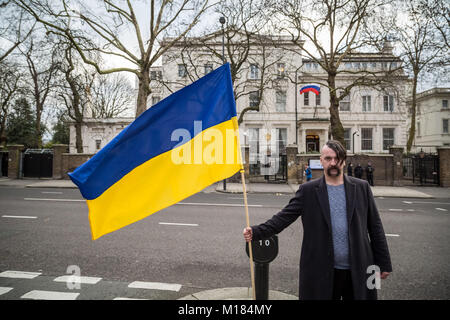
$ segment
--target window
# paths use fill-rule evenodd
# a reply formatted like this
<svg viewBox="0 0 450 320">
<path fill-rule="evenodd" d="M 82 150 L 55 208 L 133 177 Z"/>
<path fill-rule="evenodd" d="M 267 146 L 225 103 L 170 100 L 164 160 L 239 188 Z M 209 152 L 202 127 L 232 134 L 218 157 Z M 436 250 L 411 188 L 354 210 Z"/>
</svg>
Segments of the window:
<svg viewBox="0 0 450 320">
<path fill-rule="evenodd" d="M 344 138 L 345 146 L 346 150 L 351 150 L 351 128 L 346 128 L 348 129 L 344 129 Z"/>
<path fill-rule="evenodd" d="M 259 67 L 255 64 L 251 64 L 250 67 L 250 79 L 259 79 Z"/>
<path fill-rule="evenodd" d="M 443 119 L 443 133 L 449 133 L 448 126 L 449 120 L 447 119 Z"/>
<path fill-rule="evenodd" d="M 277 136 L 277 142 L 278 154 L 286 154 L 287 136 L 287 128 L 276 128 Z"/>
<path fill-rule="evenodd" d="M 259 92 L 257 91 L 252 91 L 254 92 L 250 92 L 249 97 L 249 106 L 251 107 L 255 107 L 259 106 Z"/>
<path fill-rule="evenodd" d="M 394 128 L 383 128 L 383 150 L 389 150 L 389 147 L 393 145 L 394 145 Z"/>
<path fill-rule="evenodd" d="M 367 96 L 362 96 L 362 111 L 365 112 L 370 112 L 371 110 L 371 96 L 369 96 L 365 95 Z"/>
<path fill-rule="evenodd" d="M 205 64 L 204 67 L 204 73 L 205 75 L 211 72 L 212 70 L 213 72 L 213 65 L 211 64 Z"/>
<path fill-rule="evenodd" d="M 367 70 L 368 64 L 367 62 L 362 62 L 362 69 Z"/>
<path fill-rule="evenodd" d="M 350 111 L 350 95 L 346 95 L 339 103 L 340 111 Z M 340 96 L 342 93 L 343 92 L 340 92 Z"/>
<path fill-rule="evenodd" d="M 309 92 L 305 92 L 304 95 L 304 106 L 309 106 Z"/>
<path fill-rule="evenodd" d="M 350 62 L 345 62 L 345 69 L 352 69 L 352 63 Z"/>
<path fill-rule="evenodd" d="M 442 108 L 444 109 L 448 109 L 448 100 L 442 100 Z"/>
<path fill-rule="evenodd" d="M 152 96 L 152 105 L 154 105 L 158 103 L 161 99 L 159 96 Z"/>
<path fill-rule="evenodd" d="M 250 128 L 248 129 L 249 137 L 249 156 L 250 174 L 259 175 L 260 173 L 260 169 L 258 156 L 260 151 L 259 132 L 259 128 Z"/>
<path fill-rule="evenodd" d="M 394 96 L 392 95 L 384 95 L 383 99 L 384 111 L 388 111 L 393 112 L 394 108 Z"/>
<path fill-rule="evenodd" d="M 319 92 L 320 93 L 316 95 L 316 106 L 320 106 L 321 104 L 321 93 Z"/>
<path fill-rule="evenodd" d="M 277 78 L 279 79 L 283 79 L 285 76 L 285 71 L 286 73 L 285 67 L 285 63 L 277 63 Z"/>
<path fill-rule="evenodd" d="M 278 90 L 276 92 L 276 111 L 279 112 L 286 112 L 286 91 L 282 91 Z"/>
<path fill-rule="evenodd" d="M 101 147 L 101 140 L 95 140 L 96 146 L 96 150 L 99 150 Z"/>
<path fill-rule="evenodd" d="M 361 128 L 361 149 L 364 150 L 372 150 L 372 128 Z"/>
<path fill-rule="evenodd" d="M 418 120 L 417 125 L 417 135 L 420 136 L 421 136 L 421 132 L 420 123 Z"/>
<path fill-rule="evenodd" d="M 187 75 L 186 65 L 182 64 L 179 64 L 178 67 L 178 74 L 179 78 L 185 78 Z"/>
<path fill-rule="evenodd" d="M 162 77 L 162 71 L 150 71 L 150 79 L 153 80 L 160 80 Z"/>
</svg>

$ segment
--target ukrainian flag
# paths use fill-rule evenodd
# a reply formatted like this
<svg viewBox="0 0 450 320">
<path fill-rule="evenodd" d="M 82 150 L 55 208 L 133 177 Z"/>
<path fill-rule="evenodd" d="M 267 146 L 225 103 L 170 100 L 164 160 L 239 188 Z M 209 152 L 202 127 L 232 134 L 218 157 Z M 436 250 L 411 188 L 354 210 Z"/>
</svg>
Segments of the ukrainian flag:
<svg viewBox="0 0 450 320">
<path fill-rule="evenodd" d="M 202 78 L 169 96 L 147 110 L 88 161 L 68 175 L 79 188 L 89 207 L 89 217 L 93 240 L 137 221 L 174 204 L 203 189 L 213 183 L 231 176 L 242 168 L 242 164 L 235 104 L 229 64 L 227 63 Z"/>
</svg>

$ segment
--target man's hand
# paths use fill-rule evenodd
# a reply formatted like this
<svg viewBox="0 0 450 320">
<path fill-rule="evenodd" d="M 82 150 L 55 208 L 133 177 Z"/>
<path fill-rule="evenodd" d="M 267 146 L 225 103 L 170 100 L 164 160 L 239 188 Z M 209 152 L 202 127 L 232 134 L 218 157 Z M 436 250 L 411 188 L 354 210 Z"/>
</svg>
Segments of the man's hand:
<svg viewBox="0 0 450 320">
<path fill-rule="evenodd" d="M 250 242 L 252 239 L 252 229 L 250 227 L 246 227 L 245 229 L 244 227 L 243 234 L 246 242 Z"/>
<path fill-rule="evenodd" d="M 388 272 L 382 272 L 380 278 L 384 280 L 385 279 L 389 276 L 390 273 Z"/>
</svg>

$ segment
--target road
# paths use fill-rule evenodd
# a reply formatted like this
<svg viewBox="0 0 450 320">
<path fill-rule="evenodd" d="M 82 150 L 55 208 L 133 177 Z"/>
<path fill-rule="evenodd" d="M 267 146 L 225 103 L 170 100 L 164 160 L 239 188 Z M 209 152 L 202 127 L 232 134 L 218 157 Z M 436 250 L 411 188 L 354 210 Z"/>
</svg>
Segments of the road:
<svg viewBox="0 0 450 320">
<path fill-rule="evenodd" d="M 87 207 L 77 189 L 14 188 L 1 186 L 0 194 L 0 300 L 35 298 L 41 298 L 59 291 L 66 299 L 177 299 L 195 292 L 218 288 L 250 286 L 250 271 L 242 234 L 246 222 L 242 195 L 211 192 L 198 194 L 155 214 L 92 242 L 90 232 Z M 382 282 L 379 299 L 450 299 L 450 199 L 426 199 L 377 198 L 376 202 L 383 222 L 390 249 L 394 271 L 390 277 Z M 270 289 L 298 296 L 298 273 L 302 230 L 300 218 L 279 235 L 279 255 L 270 265 Z M 291 194 L 249 194 L 250 224 L 262 223 L 289 202 Z M 74 283 L 70 275 L 81 275 L 81 283 Z"/>
</svg>

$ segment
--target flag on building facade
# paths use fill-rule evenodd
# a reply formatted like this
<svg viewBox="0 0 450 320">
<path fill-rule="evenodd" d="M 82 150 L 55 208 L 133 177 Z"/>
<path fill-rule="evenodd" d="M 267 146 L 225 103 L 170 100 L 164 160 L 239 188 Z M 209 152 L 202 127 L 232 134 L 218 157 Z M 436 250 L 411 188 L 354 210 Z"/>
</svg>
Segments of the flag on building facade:
<svg viewBox="0 0 450 320">
<path fill-rule="evenodd" d="M 93 240 L 135 222 L 172 205 L 198 192 L 213 183 L 231 176 L 243 168 L 242 163 L 235 103 L 229 63 L 227 63 L 193 83 L 185 87 L 148 109 L 88 161 L 69 174 L 73 182 L 77 185 L 89 208 L 89 217 Z"/>
<path fill-rule="evenodd" d="M 302 94 L 306 92 L 312 91 L 313 92 L 317 95 L 320 93 L 320 87 L 315 85 L 309 85 L 302 87 L 300 90 L 300 94 Z"/>
</svg>

